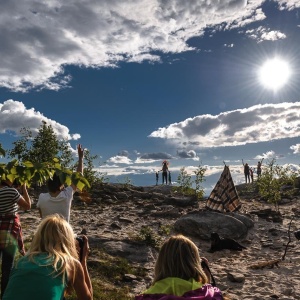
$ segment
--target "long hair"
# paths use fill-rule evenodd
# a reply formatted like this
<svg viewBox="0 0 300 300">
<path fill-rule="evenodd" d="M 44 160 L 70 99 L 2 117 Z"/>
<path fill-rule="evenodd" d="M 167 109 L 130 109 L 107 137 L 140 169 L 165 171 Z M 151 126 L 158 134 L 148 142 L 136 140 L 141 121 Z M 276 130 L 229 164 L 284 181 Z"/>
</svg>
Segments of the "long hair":
<svg viewBox="0 0 300 300">
<path fill-rule="evenodd" d="M 201 266 L 201 258 L 200 258 L 197 246 L 189 239 L 182 235 L 176 235 L 169 238 L 163 245 L 160 250 L 158 258 L 155 265 L 154 274 L 154 283 L 165 278 L 170 277 L 177 277 L 186 280 L 193 279 L 204 284 L 208 283 L 208 279 L 206 275 Z"/>
<path fill-rule="evenodd" d="M 43 219 L 38 227 L 33 239 L 28 254 L 25 255 L 28 256 L 29 260 L 35 262 L 34 257 L 42 253 L 46 253 L 50 262 L 42 266 L 52 266 L 54 269 L 53 273 L 56 273 L 55 277 L 63 274 L 63 282 L 65 282 L 66 271 L 71 270 L 75 270 L 75 260 L 78 256 L 75 243 L 74 233 L 72 228 L 68 222 L 57 214 L 50 215 Z"/>
</svg>

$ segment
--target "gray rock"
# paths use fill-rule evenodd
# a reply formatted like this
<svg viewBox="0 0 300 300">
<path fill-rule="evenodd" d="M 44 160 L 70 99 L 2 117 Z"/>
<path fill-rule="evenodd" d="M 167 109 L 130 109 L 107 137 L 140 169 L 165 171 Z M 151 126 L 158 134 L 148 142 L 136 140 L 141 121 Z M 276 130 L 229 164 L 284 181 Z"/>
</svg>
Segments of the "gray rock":
<svg viewBox="0 0 300 300">
<path fill-rule="evenodd" d="M 221 237 L 236 239 L 245 238 L 248 232 L 248 227 L 240 220 L 228 214 L 224 213 L 220 213 L 204 210 L 206 211 L 200 211 L 197 213 L 188 214 L 179 219 L 175 222 L 174 227 L 175 232 L 184 234 L 185 235 L 199 237 L 200 239 L 209 240 L 211 232 L 217 232 Z"/>
<path fill-rule="evenodd" d="M 232 282 L 236 282 L 241 283 L 245 281 L 245 276 L 242 274 L 237 273 L 233 272 L 229 272 L 227 275 L 228 280 Z"/>
</svg>

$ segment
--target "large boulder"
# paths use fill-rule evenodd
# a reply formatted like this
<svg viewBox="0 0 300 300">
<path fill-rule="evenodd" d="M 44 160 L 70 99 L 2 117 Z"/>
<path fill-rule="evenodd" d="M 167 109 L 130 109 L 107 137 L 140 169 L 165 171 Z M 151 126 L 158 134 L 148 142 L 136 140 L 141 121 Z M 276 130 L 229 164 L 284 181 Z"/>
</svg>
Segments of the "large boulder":
<svg viewBox="0 0 300 300">
<path fill-rule="evenodd" d="M 212 232 L 216 232 L 221 236 L 227 238 L 237 239 L 246 238 L 249 228 L 253 227 L 254 223 L 250 218 L 241 215 L 237 218 L 236 214 L 225 213 L 221 213 L 205 210 L 201 211 L 195 212 L 186 215 L 177 220 L 174 225 L 174 229 L 176 233 L 180 233 L 189 236 L 194 236 L 201 239 L 205 240 L 209 240 Z"/>
</svg>

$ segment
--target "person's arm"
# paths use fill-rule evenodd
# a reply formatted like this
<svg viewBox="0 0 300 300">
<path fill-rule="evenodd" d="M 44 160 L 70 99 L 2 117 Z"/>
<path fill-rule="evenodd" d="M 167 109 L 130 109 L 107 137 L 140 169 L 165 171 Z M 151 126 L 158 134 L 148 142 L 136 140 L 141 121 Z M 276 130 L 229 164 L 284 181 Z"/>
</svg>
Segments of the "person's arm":
<svg viewBox="0 0 300 300">
<path fill-rule="evenodd" d="M 30 209 L 31 207 L 31 200 L 28 193 L 26 186 L 26 183 L 24 183 L 21 188 L 22 188 L 22 195 L 21 195 L 19 200 L 18 201 L 18 205 L 22 208 L 26 210 Z"/>
<path fill-rule="evenodd" d="M 84 153 L 84 149 L 83 149 L 81 144 L 80 143 L 77 147 L 78 155 L 78 159 L 77 172 L 81 173 L 83 176 L 83 161 Z M 74 184 L 71 184 L 72 187 L 75 192 L 77 188 Z"/>
<path fill-rule="evenodd" d="M 84 149 L 83 149 L 81 144 L 79 144 L 77 148 L 78 152 L 78 161 L 77 172 L 81 172 L 79 173 L 83 174 L 83 161 L 84 153 Z"/>
<path fill-rule="evenodd" d="M 82 236 L 84 240 L 83 253 L 82 261 L 81 262 L 77 261 L 76 266 L 75 276 L 73 285 L 75 291 L 78 298 L 78 300 L 89 300 L 93 299 L 93 290 L 90 278 L 87 267 L 87 258 L 89 253 L 89 249 L 88 240 L 86 236 Z"/>
</svg>

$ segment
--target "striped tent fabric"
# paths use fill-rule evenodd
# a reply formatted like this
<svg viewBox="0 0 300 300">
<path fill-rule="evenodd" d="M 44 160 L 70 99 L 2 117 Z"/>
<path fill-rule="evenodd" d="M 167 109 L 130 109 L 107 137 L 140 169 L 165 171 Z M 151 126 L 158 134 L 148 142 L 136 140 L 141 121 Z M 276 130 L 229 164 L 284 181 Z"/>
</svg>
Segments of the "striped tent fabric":
<svg viewBox="0 0 300 300">
<path fill-rule="evenodd" d="M 222 212 L 231 212 L 236 211 L 240 209 L 241 205 L 237 192 L 230 173 L 229 167 L 225 165 L 224 169 L 221 175 L 219 180 L 208 198 L 206 204 L 206 208 L 212 210 Z"/>
</svg>

